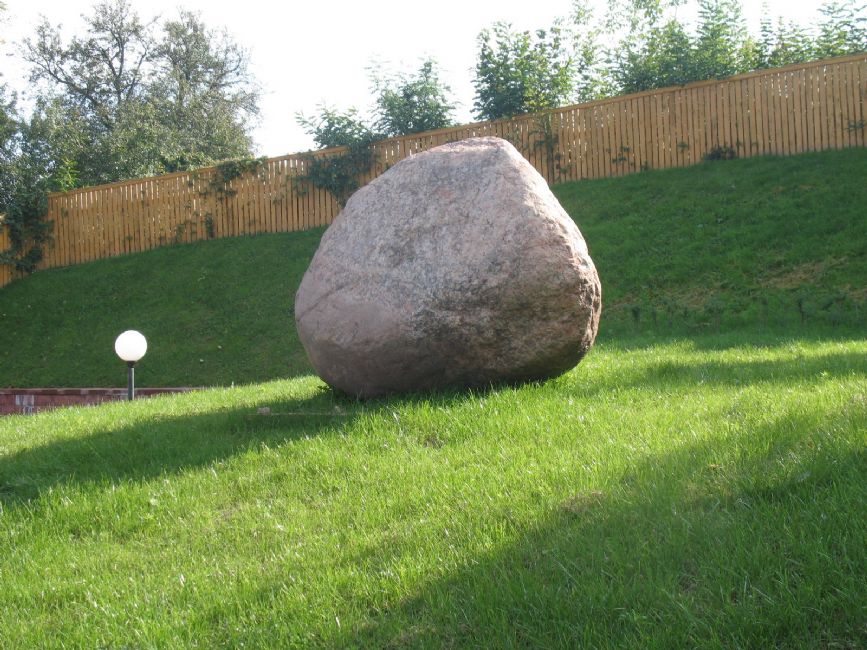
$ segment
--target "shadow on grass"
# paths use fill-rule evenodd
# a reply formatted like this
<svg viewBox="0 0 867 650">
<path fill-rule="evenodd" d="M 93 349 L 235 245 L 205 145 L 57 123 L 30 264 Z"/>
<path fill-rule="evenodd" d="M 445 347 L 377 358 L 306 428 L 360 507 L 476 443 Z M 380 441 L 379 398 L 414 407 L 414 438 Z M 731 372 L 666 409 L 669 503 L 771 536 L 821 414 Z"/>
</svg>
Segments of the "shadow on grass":
<svg viewBox="0 0 867 650">
<path fill-rule="evenodd" d="M 864 547 L 867 456 L 865 449 L 829 440 L 826 447 L 809 445 L 818 424 L 834 427 L 853 415 L 840 413 L 827 423 L 821 415 L 802 417 L 785 414 L 753 436 L 778 443 L 764 456 L 743 459 L 724 441 L 681 447 L 667 455 L 648 457 L 629 471 L 609 493 L 577 492 L 549 509 L 544 519 L 529 527 L 488 516 L 483 525 L 509 528 L 511 542 L 485 554 L 461 557 L 460 568 L 429 578 L 421 577 L 409 594 L 396 597 L 388 590 L 340 591 L 337 602 L 323 603 L 345 620 L 320 640 L 325 647 L 508 647 L 566 648 L 589 647 L 865 647 L 864 610 L 867 594 L 867 552 Z M 348 560 L 362 573 L 393 576 L 392 590 L 399 593 L 412 543 L 381 546 Z M 279 602 L 284 577 L 278 577 L 255 598 L 264 603 Z M 249 631 L 226 641 L 265 642 L 267 630 Z M 343 610 L 362 612 L 361 623 L 347 625 Z M 206 615 L 218 620 L 222 613 L 218 605 Z"/>
<path fill-rule="evenodd" d="M 271 399 L 236 409 L 215 409 L 198 414 L 140 419 L 127 426 L 110 426 L 87 435 L 57 440 L 0 458 L 0 503 L 28 502 L 52 486 L 64 483 L 137 481 L 204 465 L 232 456 L 262 444 L 275 445 L 301 437 L 328 434 L 351 424 L 360 411 L 370 413 L 385 408 L 393 408 L 422 399 L 443 404 L 467 398 L 468 391 L 445 391 L 426 395 L 374 400 L 361 403 L 328 390 L 306 399 L 286 400 L 276 405 Z M 584 397 L 634 388 L 682 389 L 702 385 L 748 385 L 769 382 L 784 383 L 848 376 L 854 373 L 867 374 L 867 356 L 853 351 L 800 356 L 795 350 L 790 359 L 741 361 L 713 360 L 692 363 L 674 360 L 668 354 L 664 360 L 623 368 L 613 376 L 602 375 L 586 385 L 579 379 L 565 389 Z M 660 342 L 609 342 L 607 347 L 638 352 Z M 766 346 L 796 343 L 791 338 L 779 339 L 771 337 L 764 340 Z M 276 413 L 271 416 L 256 415 L 256 407 L 267 403 Z M 720 349 L 727 347 L 717 340 Z"/>
<path fill-rule="evenodd" d="M 457 567 L 426 577 L 412 577 L 414 541 L 365 548 L 346 560 L 362 573 L 408 577 L 410 588 L 393 585 L 356 592 L 350 579 L 328 592 L 336 601 L 325 605 L 366 612 L 338 629 L 309 631 L 321 646 L 338 647 L 863 647 L 867 642 L 863 604 L 867 599 L 864 504 L 867 500 L 867 454 L 854 433 L 867 427 L 864 405 L 853 402 L 840 412 L 780 413 L 775 420 L 750 434 L 762 451 L 748 455 L 725 439 L 673 446 L 674 451 L 637 461 L 607 492 L 577 491 L 544 508 L 544 516 L 532 523 L 513 522 L 495 510 L 457 522 L 454 531 L 498 526 L 508 531 L 505 544 L 472 557 L 457 541 Z M 327 391 L 306 399 L 268 400 L 238 408 L 137 422 L 69 440 L 58 440 L 0 459 L 0 501 L 14 505 L 28 503 L 53 486 L 71 483 L 138 481 L 209 464 L 263 444 L 274 445 L 305 436 L 332 435 L 361 415 L 421 400 L 443 404 L 467 398 L 459 392 L 366 402 L 363 406 Z M 603 390 L 646 383 L 687 389 L 699 376 L 710 382 L 779 381 L 867 371 L 863 355 L 840 353 L 780 361 L 683 363 L 666 361 L 635 376 L 621 375 Z M 219 626 L 221 620 L 237 620 L 239 603 L 259 615 L 269 608 L 279 618 L 292 566 L 253 593 L 226 591 L 221 601 L 203 606 L 202 625 L 224 646 L 274 647 L 282 640 L 261 617 L 258 626 Z M 267 405 L 286 416 L 256 417 L 256 406 Z M 838 430 L 848 431 L 848 442 L 835 435 Z"/>
<path fill-rule="evenodd" d="M 333 396 L 326 391 L 308 399 L 286 400 L 277 404 L 268 399 L 267 404 L 285 415 L 259 415 L 256 408 L 267 403 L 227 409 L 216 408 L 206 412 L 181 416 L 140 416 L 132 412 L 134 423 L 115 427 L 108 426 L 91 434 L 56 440 L 0 458 L 0 501 L 9 504 L 35 499 L 45 490 L 59 484 L 70 483 L 141 481 L 165 474 L 206 465 L 214 461 L 232 456 L 263 443 L 271 445 L 306 436 L 321 435 L 353 415 L 336 411 Z M 59 427 L 63 425 L 63 413 L 57 411 L 42 415 L 45 423 L 55 416 Z M 99 408 L 119 408 L 119 405 L 107 405 Z"/>
<path fill-rule="evenodd" d="M 393 408 L 421 399 L 442 403 L 465 399 L 467 391 L 445 391 L 426 395 L 374 400 L 360 403 L 326 390 L 312 397 L 273 404 L 268 400 L 237 409 L 215 409 L 198 414 L 140 419 L 122 427 L 109 426 L 88 435 L 56 440 L 0 458 L 0 502 L 11 503 L 31 500 L 53 485 L 70 482 L 146 480 L 162 474 L 203 466 L 262 444 L 275 445 L 304 436 L 318 436 L 349 425 L 361 410 L 370 413 L 383 408 Z M 613 375 L 602 374 L 590 384 L 577 380 L 566 389 L 585 397 L 634 388 L 682 389 L 702 385 L 751 385 L 769 382 L 786 383 L 849 376 L 853 373 L 867 374 L 867 355 L 846 351 L 803 356 L 794 348 L 789 358 L 772 360 L 736 360 L 680 361 L 673 355 L 623 368 Z M 688 340 L 692 349 L 725 349 L 749 344 L 749 338 L 709 337 Z M 630 340 L 605 342 L 607 349 L 621 350 L 626 354 L 684 339 L 664 341 Z M 799 343 L 802 339 L 767 334 L 757 337 L 755 345 L 774 347 Z M 276 413 L 272 416 L 256 415 L 256 407 L 267 402 Z M 64 426 L 59 417 L 57 426 Z"/>
<path fill-rule="evenodd" d="M 145 481 L 155 477 L 201 467 L 263 445 L 276 446 L 291 440 L 334 434 L 347 427 L 361 414 L 371 414 L 421 400 L 441 404 L 463 399 L 466 393 L 451 391 L 362 402 L 324 387 L 319 393 L 306 399 L 278 399 L 268 398 L 242 407 L 220 408 L 183 416 L 162 416 L 158 411 L 150 417 L 132 414 L 133 424 L 107 427 L 88 434 L 53 441 L 0 457 L 0 505 L 31 502 L 53 486 L 72 483 L 116 483 L 124 481 Z M 47 419 L 56 418 L 56 426 L 63 426 L 63 411 L 54 411 L 37 416 Z M 121 408 L 116 403 L 86 409 Z M 259 414 L 258 407 L 270 408 L 270 414 Z M 194 392 L 182 398 L 196 399 Z"/>
</svg>

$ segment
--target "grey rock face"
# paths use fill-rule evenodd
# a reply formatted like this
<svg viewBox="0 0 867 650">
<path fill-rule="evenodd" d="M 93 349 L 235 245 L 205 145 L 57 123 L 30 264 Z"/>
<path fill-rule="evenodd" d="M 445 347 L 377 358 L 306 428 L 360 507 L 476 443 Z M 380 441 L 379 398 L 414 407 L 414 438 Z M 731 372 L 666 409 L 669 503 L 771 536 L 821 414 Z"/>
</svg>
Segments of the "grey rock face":
<svg viewBox="0 0 867 650">
<path fill-rule="evenodd" d="M 354 194 L 324 236 L 296 294 L 295 315 L 299 336 L 316 371 L 328 384 L 350 394 L 365 397 L 451 386 L 483 386 L 494 383 L 542 379 L 563 373 L 578 363 L 596 338 L 601 307 L 601 286 L 581 233 L 536 171 L 505 139 L 477 138 L 441 146 L 405 159 Z"/>
</svg>

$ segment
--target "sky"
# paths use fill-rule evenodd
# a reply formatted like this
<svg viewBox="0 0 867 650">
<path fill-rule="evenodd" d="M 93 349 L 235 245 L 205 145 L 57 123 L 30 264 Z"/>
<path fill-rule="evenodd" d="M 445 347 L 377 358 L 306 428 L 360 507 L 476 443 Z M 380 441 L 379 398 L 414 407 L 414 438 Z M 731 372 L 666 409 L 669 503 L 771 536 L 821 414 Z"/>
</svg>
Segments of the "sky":
<svg viewBox="0 0 867 650">
<path fill-rule="evenodd" d="M 250 70 L 261 86 L 260 117 L 252 129 L 257 155 L 276 156 L 313 149 L 312 139 L 294 120 L 298 111 L 312 116 L 322 102 L 340 109 L 354 107 L 365 113 L 371 109 L 369 69 L 372 65 L 391 71 L 414 71 L 428 55 L 436 60 L 458 106 L 455 117 L 459 123 L 472 122 L 473 80 L 477 36 L 480 30 L 502 20 L 521 30 L 542 28 L 571 13 L 572 0 L 437 0 L 422 3 L 412 0 L 307 0 L 303 2 L 265 2 L 258 0 L 130 0 L 143 20 L 158 15 L 168 19 L 177 16 L 179 6 L 200 13 L 209 28 L 226 28 L 233 40 L 250 52 Z M 92 1 L 5 0 L 8 10 L 0 27 L 0 72 L 4 81 L 26 98 L 28 88 L 27 65 L 17 52 L 20 40 L 33 35 L 42 15 L 69 35 L 83 31 L 82 13 L 90 14 Z M 818 16 L 819 1 L 765 0 L 770 14 L 808 25 Z M 761 12 L 760 2 L 742 1 L 749 30 L 757 33 Z M 594 0 L 602 7 L 605 0 Z"/>
</svg>

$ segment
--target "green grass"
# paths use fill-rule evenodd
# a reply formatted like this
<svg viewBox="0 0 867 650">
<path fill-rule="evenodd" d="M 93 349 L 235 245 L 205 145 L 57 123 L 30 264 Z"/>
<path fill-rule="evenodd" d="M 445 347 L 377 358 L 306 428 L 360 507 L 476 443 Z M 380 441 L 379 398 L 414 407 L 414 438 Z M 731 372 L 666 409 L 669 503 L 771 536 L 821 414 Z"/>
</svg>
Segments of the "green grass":
<svg viewBox="0 0 867 650">
<path fill-rule="evenodd" d="M 811 332 L 821 329 L 863 330 L 867 319 L 867 217 L 867 149 L 853 149 L 781 158 L 755 158 L 560 185 L 554 189 L 586 237 L 603 283 L 602 337 L 680 335 L 733 330 Z M 141 385 L 227 385 L 303 375 L 311 370 L 296 339 L 291 301 L 323 230 L 232 239 L 158 249 L 146 253 L 42 272 L 0 289 L 0 386 L 121 386 L 126 378 L 113 353 L 113 339 L 126 328 L 140 329 L 149 340 L 149 351 L 137 370 Z"/>
<path fill-rule="evenodd" d="M 460 391 L 360 402 L 336 395 L 310 374 L 292 326 L 291 298 L 322 231 L 207 242 L 38 274 L 0 290 L 0 384 L 110 384 L 124 381 L 111 345 L 119 330 L 136 326 L 151 340 L 138 375 L 148 384 L 223 384 L 202 392 L 0 419 L 0 647 L 201 648 L 226 647 L 867 648 L 867 343 L 864 322 L 866 150 L 854 150 L 790 158 L 737 161 L 557 187 L 557 193 L 583 229 L 602 277 L 605 303 L 600 340 L 580 366 L 550 382 L 472 392 Z"/>
<path fill-rule="evenodd" d="M 146 335 L 149 350 L 136 371 L 142 386 L 231 385 L 309 373 L 310 367 L 298 340 L 292 313 L 294 294 L 318 244 L 323 229 L 296 233 L 225 239 L 191 245 L 166 247 L 138 254 L 41 272 L 0 289 L 0 386 L 125 386 L 124 369 L 114 354 L 114 339 L 125 329 L 137 329 Z"/>
<path fill-rule="evenodd" d="M 852 325 L 864 328 L 867 316 L 867 148 L 776 158 L 756 158 L 638 174 L 626 177 L 560 185 L 556 193 L 583 231 L 599 268 L 603 288 L 603 325 L 609 333 L 714 331 L 738 327 L 780 328 Z"/>
<path fill-rule="evenodd" d="M 867 519 L 867 343 L 862 339 L 811 340 L 781 339 L 733 345 L 725 337 L 703 336 L 693 340 L 647 345 L 602 344 L 576 369 L 552 382 L 480 393 L 455 393 L 358 403 L 338 398 L 309 377 L 122 404 L 6 418 L 0 421 L 0 634 L 4 648 L 57 647 L 826 647 L 856 648 L 867 644 Z"/>
</svg>

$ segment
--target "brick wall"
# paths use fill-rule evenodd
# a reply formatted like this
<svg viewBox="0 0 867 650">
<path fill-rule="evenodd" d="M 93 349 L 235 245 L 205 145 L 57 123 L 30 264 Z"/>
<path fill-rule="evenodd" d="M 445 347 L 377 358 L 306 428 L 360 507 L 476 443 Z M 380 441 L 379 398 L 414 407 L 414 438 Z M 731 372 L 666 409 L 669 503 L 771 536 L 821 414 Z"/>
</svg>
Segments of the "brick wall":
<svg viewBox="0 0 867 650">
<path fill-rule="evenodd" d="M 30 414 L 46 410 L 68 406 L 96 405 L 104 402 L 125 400 L 127 396 L 127 388 L 24 388 L 16 389 L 0 389 L 0 415 L 19 414 Z M 199 389 L 187 387 L 178 388 L 136 388 L 136 398 L 143 398 L 160 394 L 183 393 Z"/>
</svg>

